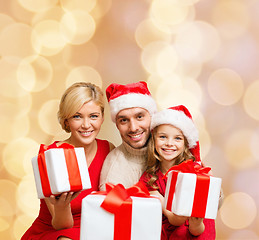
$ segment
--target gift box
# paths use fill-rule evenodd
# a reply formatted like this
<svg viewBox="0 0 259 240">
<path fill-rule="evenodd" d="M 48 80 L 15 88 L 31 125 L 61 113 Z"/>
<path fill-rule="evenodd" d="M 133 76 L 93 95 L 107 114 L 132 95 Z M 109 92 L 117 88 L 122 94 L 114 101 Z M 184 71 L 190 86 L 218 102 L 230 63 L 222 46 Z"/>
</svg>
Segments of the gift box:
<svg viewBox="0 0 259 240">
<path fill-rule="evenodd" d="M 167 175 L 168 176 L 165 195 L 165 208 L 180 216 L 195 217 L 212 219 L 216 219 L 218 208 L 220 193 L 222 179 L 213 177 L 207 173 L 211 170 L 208 167 L 204 168 L 198 164 L 193 162 L 191 159 L 171 168 Z"/>
<path fill-rule="evenodd" d="M 38 156 L 32 158 L 32 164 L 36 186 L 38 198 L 42 199 L 51 195 L 58 195 L 64 192 L 70 192 L 68 191 L 76 192 L 85 189 L 91 188 L 91 184 L 85 155 L 84 148 L 75 148 L 71 145 L 65 143 L 56 148 L 50 148 L 42 144 L 40 148 Z"/>
<path fill-rule="evenodd" d="M 112 187 L 112 190 L 107 193 L 99 192 L 88 195 L 82 201 L 81 225 L 80 230 L 80 240 L 141 240 L 145 239 L 154 240 L 160 240 L 161 234 L 162 212 L 162 208 L 160 200 L 156 197 L 150 196 L 148 192 L 144 195 L 136 193 L 128 193 L 132 190 L 125 190 L 121 184 Z"/>
</svg>

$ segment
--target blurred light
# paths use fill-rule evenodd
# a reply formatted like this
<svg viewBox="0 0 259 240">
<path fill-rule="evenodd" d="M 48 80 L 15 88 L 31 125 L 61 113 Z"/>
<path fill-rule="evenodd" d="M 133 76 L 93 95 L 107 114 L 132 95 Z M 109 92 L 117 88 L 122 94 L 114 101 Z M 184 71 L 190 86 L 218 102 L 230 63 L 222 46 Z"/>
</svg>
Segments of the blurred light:
<svg viewBox="0 0 259 240">
<path fill-rule="evenodd" d="M 19 65 L 17 72 L 17 78 L 19 83 L 21 87 L 30 92 L 36 92 L 41 91 L 47 87 L 50 83 L 52 79 L 53 73 L 52 67 L 48 60 L 46 58 L 39 56 L 31 56 L 22 60 L 20 64 Z"/>
<path fill-rule="evenodd" d="M 150 19 L 144 19 L 137 27 L 135 33 L 135 38 L 137 43 L 139 47 L 143 48 L 149 44 L 150 43 L 156 41 L 160 41 L 169 42 L 171 38 L 170 34 L 167 33 L 162 31 L 156 27 L 154 25 L 152 20 Z"/>
<path fill-rule="evenodd" d="M 60 3 L 63 9 L 68 12 L 75 10 L 81 10 L 89 12 L 91 12 L 96 5 L 97 0 L 72 0 L 74 1 L 68 0 L 60 0 Z"/>
<path fill-rule="evenodd" d="M 103 1 L 99 1 L 97 2 L 95 7 L 91 12 L 91 14 L 95 20 L 97 19 L 101 19 L 106 14 L 107 14 L 110 9 L 112 5 L 112 0 L 107 0 Z"/>
<path fill-rule="evenodd" d="M 222 105 L 231 105 L 235 103 L 240 99 L 242 95 L 244 90 L 243 81 L 239 75 L 237 73 L 230 69 L 219 69 L 212 73 L 208 80 L 208 88 L 211 98 L 216 102 Z"/>
<path fill-rule="evenodd" d="M 41 106 L 39 111 L 38 118 L 39 124 L 42 130 L 46 133 L 50 135 L 54 135 L 60 130 L 60 126 L 57 119 L 57 113 L 59 108 L 59 104 L 60 100 L 53 99 L 46 102 Z"/>
<path fill-rule="evenodd" d="M 154 96 L 158 106 L 162 109 L 170 107 L 176 105 L 185 105 L 189 109 L 193 109 L 192 112 L 199 108 L 200 101 L 201 97 L 201 92 L 197 84 L 196 87 L 197 92 L 193 92 L 195 91 L 193 89 L 188 87 L 187 83 L 185 87 L 183 84 L 181 88 L 181 78 L 176 76 L 175 75 L 172 79 L 168 78 L 164 81 L 160 83 L 156 92 L 156 95 Z M 191 86 L 195 86 L 194 84 Z"/>
<path fill-rule="evenodd" d="M 32 31 L 31 27 L 25 24 L 21 23 L 15 23 L 9 25 L 2 30 L 0 36 L 0 55 L 3 56 L 14 56 L 23 58 L 24 57 L 34 54 L 34 50 L 31 45 L 30 39 L 31 37 Z"/>
<path fill-rule="evenodd" d="M 39 12 L 36 15 L 35 13 L 31 21 L 31 25 L 33 26 L 40 22 L 47 20 L 56 20 L 58 23 L 62 17 L 64 13 L 63 9 L 61 7 L 57 6 L 55 6 L 45 11 Z"/>
<path fill-rule="evenodd" d="M 18 1 L 21 5 L 23 7 L 27 10 L 33 12 L 40 12 L 45 11 L 50 8 L 56 5 L 58 1 L 59 0 L 42 0 L 38 1 L 32 0 L 18 0 Z"/>
<path fill-rule="evenodd" d="M 67 45 L 63 52 L 63 62 L 69 66 L 77 66 L 86 65 L 95 66 L 99 58 L 100 53 L 97 47 L 94 43 L 90 42 L 88 42 L 88 43 L 80 45 Z"/>
<path fill-rule="evenodd" d="M 259 93 L 259 82 L 258 80 L 253 82 L 247 87 L 243 100 L 244 108 L 247 114 L 252 118 L 256 120 L 259 120 L 259 107 L 258 109 L 259 96 L 258 91 Z"/>
<path fill-rule="evenodd" d="M 257 184 L 259 181 L 259 176 L 258 172 L 259 168 L 257 167 L 255 167 L 255 168 L 237 172 L 231 179 L 231 187 L 232 191 L 243 192 L 247 193 L 249 195 L 254 199 L 256 204 L 257 204 L 257 207 L 259 207 L 259 187 L 258 189 Z"/>
<path fill-rule="evenodd" d="M 12 57 L 5 57 L 0 59 L 0 70 L 1 74 L 0 89 L 1 89 L 0 94 L 1 95 L 5 97 L 15 98 L 24 96 L 28 94 L 24 89 L 19 86 L 17 79 L 17 71 L 20 61 L 20 59 Z"/>
<path fill-rule="evenodd" d="M 151 18 L 154 18 L 154 21 L 156 21 L 164 23 L 170 25 L 174 25 L 178 24 L 182 22 L 186 19 L 189 10 L 188 6 L 184 6 L 180 3 L 179 5 L 178 2 L 173 2 L 170 0 L 164 0 L 162 1 L 158 0 L 154 0 L 151 4 L 150 11 Z"/>
<path fill-rule="evenodd" d="M 236 231 L 232 233 L 228 239 L 229 240 L 238 240 L 236 239 L 243 240 L 241 239 L 246 240 L 257 240 L 259 239 L 259 235 L 258 235 L 254 232 L 250 230 L 236 230 Z"/>
<path fill-rule="evenodd" d="M 162 49 L 158 56 L 156 65 L 157 67 L 157 73 L 162 76 L 166 76 L 174 73 L 176 67 L 178 62 L 178 56 L 173 46 L 169 45 Z"/>
<path fill-rule="evenodd" d="M 66 80 L 66 87 L 68 87 L 72 85 L 73 83 L 78 82 L 90 82 L 102 88 L 102 80 L 100 75 L 94 68 L 87 66 L 82 66 L 72 69 L 72 70 L 68 75 L 67 79 Z"/>
<path fill-rule="evenodd" d="M 254 158 L 258 160 L 259 160 L 258 150 L 259 142 L 259 128 L 254 128 L 252 135 L 251 140 L 250 146 L 251 150 L 252 153 Z"/>
<path fill-rule="evenodd" d="M 0 190 L 1 188 L 0 195 L 0 210 L 1 208 L 0 215 L 2 217 L 9 216 L 13 216 L 15 215 L 17 211 L 16 204 L 16 199 L 15 194 L 17 189 L 17 185 L 13 182 L 9 180 L 4 179 L 0 179 Z"/>
<path fill-rule="evenodd" d="M 94 34 L 96 30 L 96 27 L 95 22 L 93 18 L 90 14 L 85 11 L 79 10 L 75 10 L 70 12 L 65 13 L 61 20 L 61 31 L 68 42 L 75 45 L 82 44 L 90 40 Z"/>
<path fill-rule="evenodd" d="M 211 140 L 211 138 L 208 131 L 206 130 L 204 126 L 203 127 L 199 127 L 199 137 L 200 147 L 200 151 L 201 159 L 207 158 L 206 157 L 210 151 L 212 145 Z M 196 120 L 195 122 L 196 123 L 195 125 L 197 126 Z"/>
<path fill-rule="evenodd" d="M 35 25 L 33 29 L 32 37 L 31 38 L 31 42 L 34 48 L 37 53 L 46 56 L 50 56 L 54 55 L 58 53 L 63 49 L 66 44 L 66 42 L 65 38 L 62 33 L 61 34 L 60 27 L 61 27 L 59 22 L 55 20 L 43 20 Z"/>
<path fill-rule="evenodd" d="M 141 57 L 141 61 L 145 69 L 150 73 L 154 74 L 158 74 L 158 63 L 160 55 L 164 50 L 170 48 L 170 46 L 168 43 L 164 42 L 153 42 L 149 44 L 143 49 Z M 174 67 L 177 62 L 175 54 L 174 50 L 170 51 L 174 53 L 173 55 L 174 61 L 172 64 L 173 69 Z"/>
<path fill-rule="evenodd" d="M 220 210 L 220 215 L 223 222 L 229 227 L 233 229 L 242 229 L 247 227 L 253 222 L 255 218 L 257 213 L 257 209 L 254 200 L 248 194 L 241 192 L 235 192 L 226 197 L 225 198 L 222 206 Z"/>
<path fill-rule="evenodd" d="M 220 39 L 218 35 L 217 30 L 211 25 L 205 22 L 199 21 L 193 21 L 182 26 L 179 30 L 175 40 L 175 46 L 181 57 L 186 60 L 194 62 L 205 62 L 211 60 L 217 53 L 220 46 Z"/>
<path fill-rule="evenodd" d="M 38 150 L 38 145 L 32 140 L 28 138 L 21 138 L 14 140 L 7 144 L 4 149 L 3 154 L 3 161 L 5 169 L 13 176 L 17 178 L 21 178 L 25 175 L 28 170 L 28 165 L 30 165 L 31 158 L 37 154 Z M 31 165 L 30 167 L 30 172 L 31 170 Z"/>
<path fill-rule="evenodd" d="M 224 107 L 220 105 L 216 105 L 212 108 L 210 108 L 208 109 L 205 117 L 207 121 L 207 125 L 211 134 L 220 136 L 221 137 L 229 130 L 230 130 L 233 125 L 235 121 L 235 117 L 233 108 L 229 107 Z"/>
<path fill-rule="evenodd" d="M 248 29 L 250 21 L 250 17 L 248 11 L 248 7 L 247 9 L 248 4 L 246 2 L 233 0 L 230 0 L 226 1 L 219 1 L 215 6 L 213 9 L 212 15 L 212 19 L 214 24 L 217 28 L 221 35 L 228 38 L 235 38 L 242 34 L 244 34 Z"/>
<path fill-rule="evenodd" d="M 225 149 L 226 155 L 230 165 L 235 168 L 240 169 L 245 169 L 253 167 L 256 163 L 256 162 L 252 155 L 250 145 L 251 140 L 253 132 L 252 130 L 244 129 L 237 129 L 228 136 L 230 137 L 225 138 Z"/>
<path fill-rule="evenodd" d="M 10 226 L 10 224 L 8 223 L 9 222 L 0 217 L 0 232 L 6 231 Z"/>
<path fill-rule="evenodd" d="M 40 202 L 37 196 L 35 183 L 34 176 L 31 171 L 31 174 L 25 176 L 19 184 L 17 190 L 16 197 L 17 195 L 17 204 L 20 210 L 21 211 L 27 215 L 33 218 L 33 217 L 36 218 L 38 214 L 39 208 L 39 204 Z"/>
<path fill-rule="evenodd" d="M 14 23 L 15 23 L 14 19 L 7 15 L 2 13 L 0 13 L 0 33 L 1 35 L 1 31 L 6 27 L 9 25 L 10 25 Z"/>
<path fill-rule="evenodd" d="M 1 114 L 0 117 L 0 131 L 1 133 L 0 138 L 0 142 L 4 143 L 8 143 L 13 140 L 21 137 L 25 137 L 28 133 L 29 132 L 30 124 L 28 116 L 23 116 L 12 118 L 13 113 L 14 115 L 13 109 L 15 109 L 16 108 L 11 108 L 12 113 L 8 115 L 8 112 L 4 112 L 7 114 Z M 9 105 L 10 108 L 14 105 Z"/>
<path fill-rule="evenodd" d="M 34 221 L 35 217 L 33 218 L 25 214 L 21 214 L 17 216 L 13 224 L 13 230 L 12 235 L 14 236 L 14 240 L 20 240 L 21 238 L 21 237 L 32 223 Z"/>
</svg>

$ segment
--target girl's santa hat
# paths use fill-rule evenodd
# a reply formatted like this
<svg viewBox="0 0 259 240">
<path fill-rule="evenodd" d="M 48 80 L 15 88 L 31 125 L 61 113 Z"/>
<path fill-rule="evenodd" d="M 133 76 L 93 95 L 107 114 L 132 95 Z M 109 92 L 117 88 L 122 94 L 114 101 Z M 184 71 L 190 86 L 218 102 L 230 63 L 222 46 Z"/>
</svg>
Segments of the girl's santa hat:
<svg viewBox="0 0 259 240">
<path fill-rule="evenodd" d="M 107 99 L 109 103 L 112 121 L 115 122 L 116 116 L 121 110 L 129 108 L 138 107 L 146 109 L 150 114 L 151 116 L 155 113 L 157 109 L 156 104 L 149 91 L 147 87 L 147 83 L 142 81 L 139 81 L 141 82 L 126 84 L 127 85 L 122 85 L 114 83 L 108 86 L 106 90 L 106 93 Z"/>
<path fill-rule="evenodd" d="M 198 131 L 193 122 L 192 117 L 189 111 L 185 106 L 181 105 L 177 106 L 175 106 L 156 113 L 153 116 L 151 122 L 151 130 L 155 128 L 157 126 L 164 124 L 169 124 L 174 126 L 181 130 L 183 134 L 186 138 L 187 139 L 189 148 L 191 152 L 194 156 L 196 160 L 196 161 L 200 162 L 200 157 L 199 136 Z"/>
</svg>

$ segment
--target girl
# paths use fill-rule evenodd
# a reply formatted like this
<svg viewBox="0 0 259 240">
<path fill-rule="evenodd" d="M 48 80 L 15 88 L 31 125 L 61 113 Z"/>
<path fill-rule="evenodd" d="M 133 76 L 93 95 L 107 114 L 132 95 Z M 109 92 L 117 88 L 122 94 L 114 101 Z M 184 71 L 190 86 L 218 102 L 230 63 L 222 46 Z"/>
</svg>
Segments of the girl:
<svg viewBox="0 0 259 240">
<path fill-rule="evenodd" d="M 182 105 L 180 105 L 155 113 L 151 121 L 152 136 L 148 146 L 148 156 L 147 169 L 139 180 L 145 183 L 151 193 L 159 196 L 163 205 L 167 179 L 163 176 L 172 166 L 177 165 L 186 160 L 191 159 L 200 164 L 198 133 L 188 109 Z M 215 239 L 215 221 L 210 219 L 205 219 L 199 218 L 178 216 L 171 212 L 163 208 L 163 216 L 161 240 L 172 239 L 203 239 L 210 240 Z"/>
<path fill-rule="evenodd" d="M 52 240 L 56 239 L 63 240 L 68 239 L 79 240 L 80 232 L 81 204 L 82 199 L 93 191 L 98 191 L 100 173 L 104 160 L 106 156 L 114 146 L 106 140 L 97 139 L 96 137 L 99 132 L 104 119 L 104 102 L 102 90 L 93 84 L 81 82 L 74 84 L 65 91 L 60 102 L 58 114 L 58 119 L 63 129 L 67 132 L 71 133 L 69 138 L 62 141 L 57 141 L 49 145 L 54 148 L 59 146 L 63 143 L 67 143 L 77 147 L 84 147 L 92 188 L 76 193 L 70 192 L 66 193 L 62 193 L 57 200 L 53 195 L 43 200 L 41 199 L 40 211 L 38 216 L 31 226 L 20 240 L 32 240 L 41 239 Z"/>
</svg>

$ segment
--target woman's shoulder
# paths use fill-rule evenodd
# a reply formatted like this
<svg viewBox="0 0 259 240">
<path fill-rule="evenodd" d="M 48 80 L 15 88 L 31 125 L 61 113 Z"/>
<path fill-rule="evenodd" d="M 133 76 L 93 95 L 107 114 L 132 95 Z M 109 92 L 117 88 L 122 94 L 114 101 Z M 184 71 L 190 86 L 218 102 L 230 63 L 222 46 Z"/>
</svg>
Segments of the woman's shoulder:
<svg viewBox="0 0 259 240">
<path fill-rule="evenodd" d="M 107 140 L 100 139 L 96 138 L 97 143 L 99 147 L 103 147 L 104 145 L 107 149 L 108 146 L 109 151 L 113 150 L 115 147 L 112 143 Z"/>
</svg>

